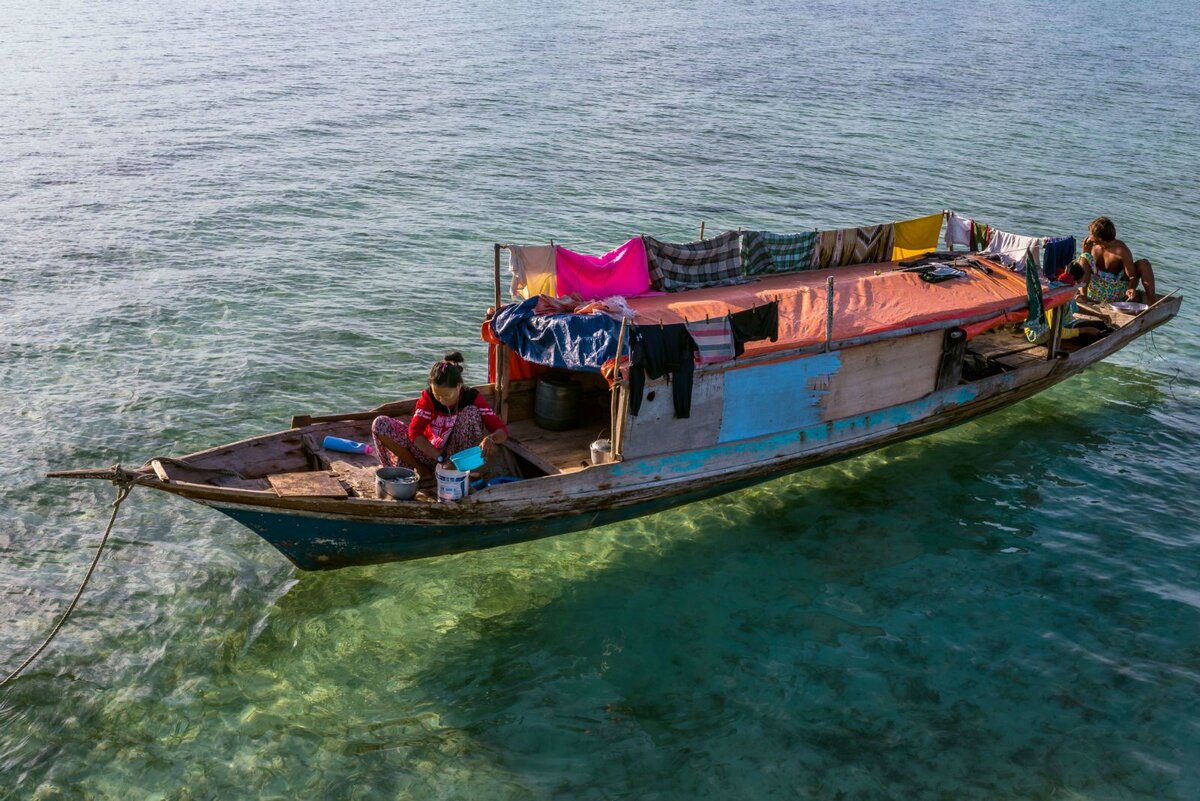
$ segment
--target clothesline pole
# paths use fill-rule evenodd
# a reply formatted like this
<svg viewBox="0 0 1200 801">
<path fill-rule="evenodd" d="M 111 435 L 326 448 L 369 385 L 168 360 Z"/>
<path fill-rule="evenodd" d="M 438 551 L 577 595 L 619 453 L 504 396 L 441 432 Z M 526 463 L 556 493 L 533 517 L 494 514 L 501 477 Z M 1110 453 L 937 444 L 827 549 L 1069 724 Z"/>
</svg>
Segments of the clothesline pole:
<svg viewBox="0 0 1200 801">
<path fill-rule="evenodd" d="M 622 352 L 630 320 L 622 315 L 622 322 L 618 334 L 610 408 L 610 452 L 615 460 L 619 461 L 623 441 L 623 428 L 620 415 L 621 397 L 624 386 L 621 370 Z"/>
<path fill-rule="evenodd" d="M 831 274 L 827 279 L 827 283 L 826 287 L 827 293 L 826 327 L 825 346 L 825 352 L 831 351 L 834 310 L 834 279 Z"/>
<path fill-rule="evenodd" d="M 500 256 L 501 245 L 495 242 L 494 247 L 494 284 L 495 304 L 497 311 L 500 307 L 502 298 L 501 291 Z"/>
</svg>

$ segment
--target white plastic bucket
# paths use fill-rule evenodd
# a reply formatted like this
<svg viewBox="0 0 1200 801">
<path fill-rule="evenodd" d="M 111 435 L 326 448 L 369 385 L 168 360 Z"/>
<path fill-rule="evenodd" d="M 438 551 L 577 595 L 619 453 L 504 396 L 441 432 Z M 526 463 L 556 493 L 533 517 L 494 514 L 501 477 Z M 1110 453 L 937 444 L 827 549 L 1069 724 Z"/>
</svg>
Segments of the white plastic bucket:
<svg viewBox="0 0 1200 801">
<path fill-rule="evenodd" d="M 467 496 L 469 489 L 469 471 L 459 471 L 439 465 L 435 472 L 437 483 L 437 494 L 440 501 L 452 502 L 460 500 Z"/>
</svg>

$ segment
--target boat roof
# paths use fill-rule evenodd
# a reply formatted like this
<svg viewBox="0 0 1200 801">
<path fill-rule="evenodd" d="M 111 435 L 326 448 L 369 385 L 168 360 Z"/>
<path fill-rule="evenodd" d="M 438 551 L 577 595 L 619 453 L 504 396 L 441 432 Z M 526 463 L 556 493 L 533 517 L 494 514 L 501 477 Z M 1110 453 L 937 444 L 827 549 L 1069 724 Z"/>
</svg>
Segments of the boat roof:
<svg viewBox="0 0 1200 801">
<path fill-rule="evenodd" d="M 1007 320 L 1023 319 L 1027 303 L 1026 277 L 1002 264 L 973 254 L 975 265 L 964 268 L 965 276 L 933 284 L 922 279 L 917 271 L 905 271 L 894 261 L 765 276 L 752 282 L 630 298 L 637 325 L 664 325 L 713 319 L 779 301 L 779 339 L 775 342 L 764 340 L 746 344 L 747 355 L 820 344 L 826 339 L 827 280 L 834 277 L 834 306 L 832 340 L 836 342 L 939 323 L 983 322 L 978 331 Z M 1070 287 L 1043 290 L 1046 309 L 1067 303 L 1076 290 Z"/>
</svg>

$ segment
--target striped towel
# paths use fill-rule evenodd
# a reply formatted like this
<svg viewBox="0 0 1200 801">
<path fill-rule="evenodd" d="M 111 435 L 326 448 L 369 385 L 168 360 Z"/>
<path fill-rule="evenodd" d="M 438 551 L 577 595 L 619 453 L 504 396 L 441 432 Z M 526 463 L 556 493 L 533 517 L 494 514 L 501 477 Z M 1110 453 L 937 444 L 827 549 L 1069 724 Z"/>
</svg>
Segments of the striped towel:
<svg viewBox="0 0 1200 801">
<path fill-rule="evenodd" d="M 894 226 L 891 222 L 872 226 L 824 231 L 816 233 L 811 264 L 813 269 L 824 269 L 865 263 L 890 261 L 894 237 Z"/>
<path fill-rule="evenodd" d="M 856 264 L 885 262 L 891 260 L 895 235 L 895 227 L 893 223 L 885 223 L 873 226 L 865 226 L 854 229 L 854 241 L 853 252 L 846 258 L 844 245 L 841 264 L 845 266 Z"/>
<path fill-rule="evenodd" d="M 763 231 L 743 231 L 741 235 L 741 256 L 744 270 L 747 275 L 755 275 L 767 273 L 785 273 L 811 269 L 813 253 L 817 238 L 816 232 L 807 232 L 794 234 L 780 234 Z"/>
<path fill-rule="evenodd" d="M 730 317 L 727 315 L 718 319 L 684 323 L 696 345 L 695 364 L 702 365 L 727 361 L 734 358 L 735 352 L 733 335 Z"/>
<path fill-rule="evenodd" d="M 643 237 L 646 251 L 651 287 L 656 290 L 670 292 L 709 286 L 744 282 L 740 249 L 740 236 L 738 231 L 729 231 L 717 237 L 684 244 L 665 243 L 648 236 Z"/>
</svg>

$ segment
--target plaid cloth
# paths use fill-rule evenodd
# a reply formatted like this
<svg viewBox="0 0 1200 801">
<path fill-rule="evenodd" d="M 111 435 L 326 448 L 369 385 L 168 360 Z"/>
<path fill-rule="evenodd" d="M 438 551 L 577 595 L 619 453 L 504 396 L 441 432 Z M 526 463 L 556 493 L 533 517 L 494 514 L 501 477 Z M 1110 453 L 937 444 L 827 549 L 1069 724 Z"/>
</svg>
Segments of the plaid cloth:
<svg viewBox="0 0 1200 801">
<path fill-rule="evenodd" d="M 716 237 L 686 244 L 665 243 L 648 236 L 643 237 L 647 255 L 651 287 L 656 290 L 670 292 L 716 285 L 744 282 L 740 249 L 740 236 L 738 231 L 730 231 Z"/>
<path fill-rule="evenodd" d="M 730 317 L 727 315 L 715 320 L 696 321 L 684 323 L 697 347 L 695 358 L 696 365 L 700 365 L 727 361 L 735 357 L 735 350 L 732 327 Z"/>
<path fill-rule="evenodd" d="M 744 270 L 747 275 L 793 272 L 810 269 L 817 236 L 816 232 L 809 232 L 794 234 L 779 234 L 763 231 L 743 231 L 741 241 L 741 256 Z"/>
</svg>

